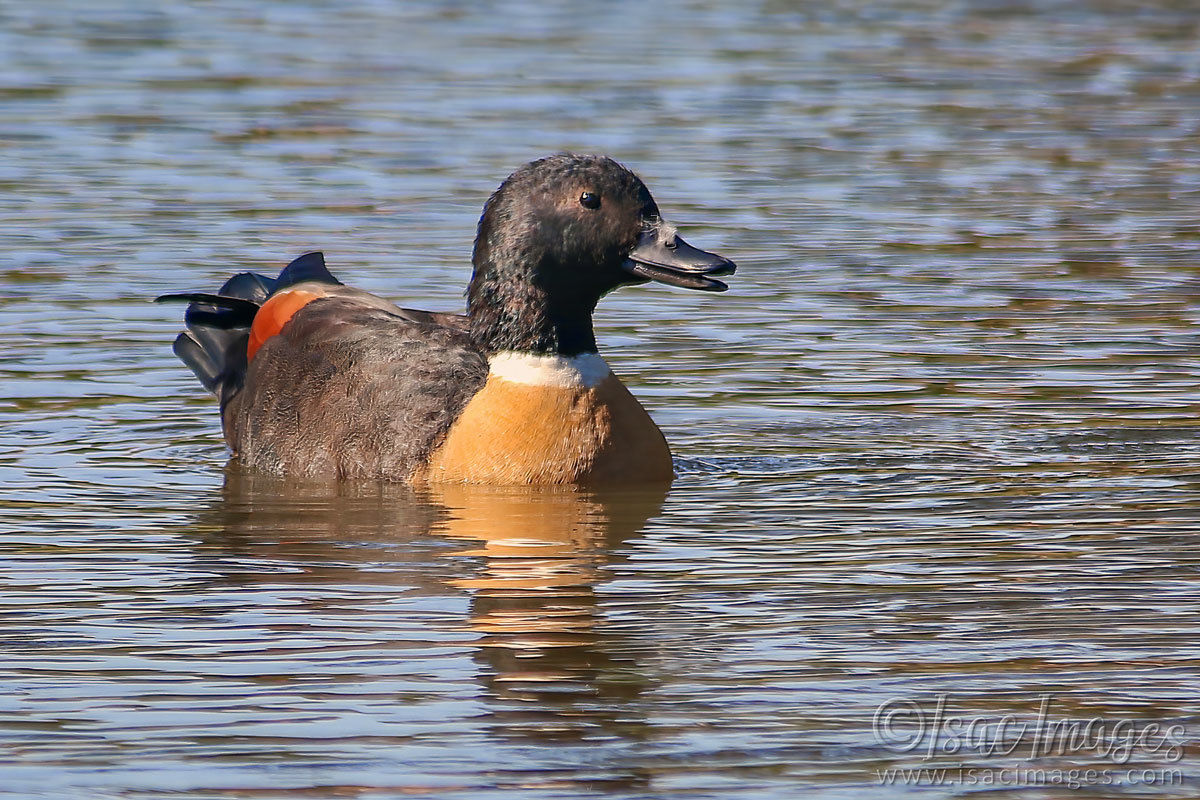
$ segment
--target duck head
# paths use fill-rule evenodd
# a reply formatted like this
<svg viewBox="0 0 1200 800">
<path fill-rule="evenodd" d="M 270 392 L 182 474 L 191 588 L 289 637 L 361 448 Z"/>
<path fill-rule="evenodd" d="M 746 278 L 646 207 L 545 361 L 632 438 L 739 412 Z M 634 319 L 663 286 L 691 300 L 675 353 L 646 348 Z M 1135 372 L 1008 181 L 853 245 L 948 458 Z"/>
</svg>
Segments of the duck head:
<svg viewBox="0 0 1200 800">
<path fill-rule="evenodd" d="M 648 190 L 636 175 L 608 157 L 563 153 L 535 161 L 514 172 L 487 201 L 478 229 L 473 256 L 474 273 L 467 294 L 472 334 L 484 349 L 574 355 L 596 351 L 591 317 L 601 296 L 621 286 L 654 281 L 702 291 L 724 291 L 728 286 L 714 278 L 735 272 L 733 261 L 688 245 L 664 219 Z"/>
</svg>

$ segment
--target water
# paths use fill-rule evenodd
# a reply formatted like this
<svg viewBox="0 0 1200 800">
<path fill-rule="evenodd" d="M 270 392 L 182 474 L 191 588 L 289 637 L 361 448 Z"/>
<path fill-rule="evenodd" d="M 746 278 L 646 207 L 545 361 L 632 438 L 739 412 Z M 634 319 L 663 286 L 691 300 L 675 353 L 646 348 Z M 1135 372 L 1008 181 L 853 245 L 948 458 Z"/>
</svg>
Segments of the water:
<svg viewBox="0 0 1200 800">
<path fill-rule="evenodd" d="M 6 3 L 0 11 L 0 634 L 0 795 L 24 798 L 524 797 L 537 798 L 947 798 L 985 789 L 1002 798 L 1196 796 L 1200 606 L 1197 277 L 1200 242 L 1200 15 L 1190 2 L 996 0 L 992 2 L 556 4 L 129 2 Z M 690 241 L 740 262 L 729 293 L 718 297 L 645 286 L 606 298 L 596 322 L 602 349 L 672 440 L 680 477 L 667 495 L 295 485 L 227 468 L 213 404 L 169 351 L 179 311 L 146 302 L 163 291 L 211 288 L 236 269 L 273 270 L 307 249 L 322 249 L 341 278 L 418 308 L 461 309 L 473 226 L 487 192 L 524 160 L 565 148 L 610 152 L 637 170 Z M 940 701 L 943 720 L 1099 720 L 1108 725 L 1180 727 L 1180 748 L 1141 741 L 1126 763 L 1099 743 L 1033 754 L 1034 734 L 1007 728 L 1008 756 L 934 721 Z M 947 765 L 994 772 L 991 786 L 977 777 L 880 786 L 880 770 Z M 1112 771 L 1072 793 L 1066 771 L 1090 767 Z"/>
</svg>

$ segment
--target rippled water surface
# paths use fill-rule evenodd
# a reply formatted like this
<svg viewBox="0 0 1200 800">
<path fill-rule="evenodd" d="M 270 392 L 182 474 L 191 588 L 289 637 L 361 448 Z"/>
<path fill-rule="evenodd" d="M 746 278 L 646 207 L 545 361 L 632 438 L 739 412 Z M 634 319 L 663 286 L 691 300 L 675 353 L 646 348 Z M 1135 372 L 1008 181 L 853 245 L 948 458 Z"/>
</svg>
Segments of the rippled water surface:
<svg viewBox="0 0 1200 800">
<path fill-rule="evenodd" d="M 0 5 L 0 795 L 27 798 L 525 797 L 854 798 L 1196 796 L 1200 789 L 1200 573 L 1200 366 L 1195 325 L 1200 314 L 1200 12 L 1191 1 L 1008 0 L 709 3 L 75 2 Z M 293 485 L 227 467 L 214 405 L 170 351 L 179 311 L 147 302 L 162 291 L 213 288 L 233 270 L 272 271 L 306 249 L 323 249 L 339 277 L 414 307 L 459 310 L 475 222 L 485 196 L 519 163 L 562 148 L 609 152 L 637 170 L 690 241 L 733 257 L 742 267 L 725 296 L 640 286 L 605 299 L 597 320 L 602 350 L 668 433 L 680 476 L 668 494 Z M 1173 747 L 1140 741 L 1127 760 L 1095 744 L 1027 753 L 1038 717 L 1175 730 Z M 881 783 L 884 770 L 927 766 L 975 769 L 980 777 Z M 962 735 L 962 724 L 1008 716 L 1006 756 Z M 1053 771 L 1109 770 L 1074 793 Z"/>
</svg>

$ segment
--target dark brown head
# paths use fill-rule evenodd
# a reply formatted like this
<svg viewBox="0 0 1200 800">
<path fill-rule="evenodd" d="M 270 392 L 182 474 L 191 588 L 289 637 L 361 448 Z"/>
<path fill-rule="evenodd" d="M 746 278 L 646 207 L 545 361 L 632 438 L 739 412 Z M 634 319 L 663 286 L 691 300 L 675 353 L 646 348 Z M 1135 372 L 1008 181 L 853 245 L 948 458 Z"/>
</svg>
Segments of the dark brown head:
<svg viewBox="0 0 1200 800">
<path fill-rule="evenodd" d="M 532 162 L 513 173 L 488 200 L 478 228 L 473 258 L 474 272 L 468 291 L 468 309 L 474 336 L 488 351 L 511 350 L 569 355 L 596 351 L 590 317 L 600 297 L 621 286 L 653 280 L 699 290 L 722 291 L 728 287 L 710 276 L 732 274 L 733 262 L 687 245 L 663 219 L 649 191 L 636 175 L 606 156 L 559 154 Z"/>
</svg>

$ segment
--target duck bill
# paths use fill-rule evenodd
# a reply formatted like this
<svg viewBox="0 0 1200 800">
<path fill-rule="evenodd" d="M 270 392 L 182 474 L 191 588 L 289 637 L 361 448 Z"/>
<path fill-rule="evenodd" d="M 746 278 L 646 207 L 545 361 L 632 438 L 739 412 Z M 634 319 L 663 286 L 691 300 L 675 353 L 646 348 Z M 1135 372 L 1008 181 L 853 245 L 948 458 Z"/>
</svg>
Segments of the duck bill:
<svg viewBox="0 0 1200 800">
<path fill-rule="evenodd" d="M 727 285 L 713 277 L 733 274 L 737 268 L 733 262 L 719 255 L 695 248 L 680 238 L 672 227 L 661 223 L 643 231 L 633 251 L 628 256 L 622 267 L 637 278 L 702 291 L 721 292 L 727 290 Z"/>
</svg>

